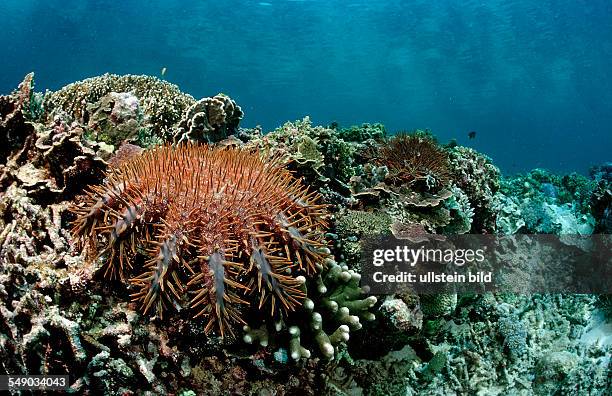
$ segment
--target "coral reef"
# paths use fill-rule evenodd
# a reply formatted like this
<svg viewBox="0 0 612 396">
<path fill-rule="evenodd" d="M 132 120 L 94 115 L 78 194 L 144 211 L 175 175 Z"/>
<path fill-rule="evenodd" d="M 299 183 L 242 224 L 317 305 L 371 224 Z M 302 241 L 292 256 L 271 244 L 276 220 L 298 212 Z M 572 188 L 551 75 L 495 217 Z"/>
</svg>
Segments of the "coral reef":
<svg viewBox="0 0 612 396">
<path fill-rule="evenodd" d="M 376 359 L 343 360 L 331 374 L 326 384 L 330 394 L 349 395 L 353 394 L 386 395 L 424 394 L 429 395 L 470 394 L 532 394 L 539 395 L 562 394 L 581 394 L 606 395 L 610 388 L 609 371 L 610 347 L 594 348 L 595 340 L 579 339 L 574 335 L 587 333 L 593 319 L 590 314 L 595 297 L 580 295 L 513 295 L 497 296 L 486 294 L 472 298 L 466 298 L 459 304 L 457 313 L 450 317 L 427 321 L 423 326 L 436 329 L 427 332 L 420 344 L 413 341 Z"/>
<path fill-rule="evenodd" d="M 568 175 L 561 177 L 540 169 L 536 169 L 525 175 L 520 175 L 511 179 L 503 179 L 500 185 L 500 190 L 495 196 L 495 202 L 493 206 L 497 211 L 497 232 L 505 234 L 512 234 L 518 232 L 554 234 L 561 235 L 574 234 L 587 235 L 593 233 L 596 221 L 591 213 L 592 199 L 595 192 L 595 184 L 583 176 L 575 174 Z"/>
<path fill-rule="evenodd" d="M 612 349 L 610 295 L 542 294 L 455 294 L 418 295 L 408 286 L 391 295 L 373 296 L 361 285 L 362 243 L 370 237 L 385 235 L 420 243 L 429 233 L 450 234 L 477 233 L 608 233 L 612 228 L 612 200 L 609 163 L 593 168 L 590 179 L 576 174 L 556 175 L 541 169 L 504 179 L 489 158 L 465 146 L 439 145 L 428 130 L 388 137 L 382 124 L 314 126 L 309 118 L 287 123 L 266 135 L 260 128 L 239 128 L 243 110 L 223 94 L 197 101 L 172 85 L 152 77 L 106 75 L 74 83 L 55 92 L 35 93 L 32 73 L 12 94 L 0 97 L 0 135 L 5 143 L 0 151 L 0 372 L 15 374 L 69 374 L 72 394 L 274 395 L 309 394 L 358 395 L 536 394 L 608 395 Z M 542 282 L 536 257 L 550 257 L 548 268 L 566 279 L 570 275 L 554 249 L 532 244 L 530 255 L 516 254 L 510 244 L 499 256 L 513 268 L 537 268 L 531 279 L 516 277 L 506 280 L 525 287 Z"/>
<path fill-rule="evenodd" d="M 47 126 L 38 126 L 28 137 L 22 148 L 9 157 L 0 175 L 0 185 L 7 186 L 14 182 L 28 191 L 29 195 L 43 202 L 50 202 L 61 196 L 67 198 L 72 197 L 81 190 L 83 184 L 101 182 L 106 163 L 100 155 L 104 155 L 104 144 L 90 143 L 82 141 L 83 129 L 75 124 L 68 125 L 59 117 Z"/>
<path fill-rule="evenodd" d="M 612 182 L 612 163 L 608 162 L 606 163 L 592 167 L 589 172 L 590 177 L 596 182 L 605 181 Z"/>
<path fill-rule="evenodd" d="M 341 133 L 336 130 L 319 126 L 313 126 L 309 117 L 305 117 L 302 121 L 288 122 L 260 139 L 255 140 L 249 143 L 264 150 L 269 150 L 273 153 L 280 153 L 287 159 L 292 161 L 291 167 L 302 175 L 310 183 L 318 187 L 330 190 L 326 195 L 331 195 L 333 190 L 335 194 L 346 195 L 348 192 L 347 182 L 355 173 L 356 162 L 354 158 L 355 151 L 361 149 L 360 145 L 344 140 Z"/>
<path fill-rule="evenodd" d="M 384 125 L 378 123 L 374 124 L 365 123 L 359 126 L 355 126 L 339 129 L 339 135 L 343 140 L 360 144 L 369 143 L 371 146 L 372 142 L 380 142 L 386 137 L 386 131 Z"/>
</svg>

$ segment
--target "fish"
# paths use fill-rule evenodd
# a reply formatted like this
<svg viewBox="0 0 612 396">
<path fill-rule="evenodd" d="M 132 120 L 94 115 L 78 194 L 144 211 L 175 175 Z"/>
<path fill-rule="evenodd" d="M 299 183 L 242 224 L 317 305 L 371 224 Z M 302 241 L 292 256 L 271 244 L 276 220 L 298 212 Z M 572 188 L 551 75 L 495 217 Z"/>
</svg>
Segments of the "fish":
<svg viewBox="0 0 612 396">
<path fill-rule="evenodd" d="M 161 70 L 161 76 L 164 77 L 166 73 L 167 69 L 167 67 L 163 67 Z"/>
<path fill-rule="evenodd" d="M 470 140 L 473 139 L 475 139 L 476 135 L 476 131 L 470 131 L 469 133 L 468 131 L 468 136 Z"/>
</svg>

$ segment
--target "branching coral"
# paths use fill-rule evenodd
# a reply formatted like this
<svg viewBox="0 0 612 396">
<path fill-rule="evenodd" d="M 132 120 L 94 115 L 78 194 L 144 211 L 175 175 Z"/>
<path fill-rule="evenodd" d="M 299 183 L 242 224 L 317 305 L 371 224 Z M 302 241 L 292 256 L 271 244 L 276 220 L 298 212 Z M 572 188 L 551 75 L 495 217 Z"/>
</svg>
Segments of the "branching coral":
<svg viewBox="0 0 612 396">
<path fill-rule="evenodd" d="M 496 201 L 494 197 L 500 186 L 500 171 L 487 156 L 481 154 L 470 148 L 459 146 L 450 149 L 450 166 L 452 170 L 452 177 L 457 187 L 463 191 L 468 198 L 471 206 L 474 211 L 473 222 L 471 227 L 473 232 L 493 232 L 495 229 L 496 209 L 493 207 Z"/>
<path fill-rule="evenodd" d="M 94 77 L 70 84 L 55 92 L 48 92 L 44 99 L 44 108 L 50 119 L 59 112 L 65 112 L 78 120 L 84 120 L 88 117 L 87 104 L 95 103 L 105 96 L 111 93 L 132 92 L 139 100 L 146 119 L 146 124 L 153 129 L 154 134 L 161 137 L 169 133 L 171 128 L 179 121 L 184 111 L 196 101 L 193 97 L 180 91 L 177 86 L 150 76 L 134 75 L 122 75 L 106 74 L 101 76 Z"/>
<path fill-rule="evenodd" d="M 0 147 L 0 163 L 5 163 L 6 158 L 10 153 L 23 145 L 27 137 L 33 133 L 34 127 L 27 121 L 30 102 L 30 92 L 33 75 L 29 74 L 21 85 L 16 95 L 10 96 L 0 96 L 0 137 L 3 143 Z"/>
<path fill-rule="evenodd" d="M 364 296 L 364 291 L 360 286 L 360 274 L 330 260 L 328 267 L 315 278 L 305 290 L 308 296 L 304 301 L 302 315 L 283 321 L 276 322 L 273 329 L 264 324 L 260 327 L 255 329 L 247 326 L 244 329 L 246 333 L 243 339 L 245 342 L 267 346 L 271 338 L 277 334 L 288 336 L 289 356 L 294 360 L 311 357 L 308 341 L 314 340 L 315 346 L 325 358 L 333 358 L 341 345 L 348 341 L 351 332 L 362 328 L 362 321 L 374 321 L 374 314 L 370 311 L 377 302 L 376 296 Z"/>
<path fill-rule="evenodd" d="M 189 144 L 176 146 L 164 146 L 127 160 L 109 172 L 105 185 L 91 187 L 86 200 L 72 209 L 77 216 L 72 234 L 97 246 L 98 254 L 107 257 L 105 275 L 109 278 L 125 279 L 132 273 L 129 283 L 137 290 L 132 296 L 134 300 L 140 302 L 145 313 L 155 311 L 160 315 L 169 307 L 189 306 L 197 315 L 208 319 L 205 330 L 208 334 L 216 326 L 222 336 L 226 330 L 232 331 L 231 323 L 244 323 L 239 310 L 248 304 L 278 317 L 296 309 L 306 297 L 302 287 L 307 277 L 314 275 L 323 265 L 329 253 L 323 234 L 326 229 L 326 207 L 318 203 L 319 198 L 316 192 L 310 192 L 283 167 L 279 159 L 263 159 L 259 154 L 239 149 L 217 149 Z M 144 265 L 134 258 L 143 249 L 148 257 Z"/>
</svg>

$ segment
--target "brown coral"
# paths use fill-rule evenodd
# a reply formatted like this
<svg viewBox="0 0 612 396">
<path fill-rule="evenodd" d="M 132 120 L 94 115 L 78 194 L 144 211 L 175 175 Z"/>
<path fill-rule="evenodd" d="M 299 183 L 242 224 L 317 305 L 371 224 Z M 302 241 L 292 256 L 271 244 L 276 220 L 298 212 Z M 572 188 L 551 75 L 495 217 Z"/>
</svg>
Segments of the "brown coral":
<svg viewBox="0 0 612 396">
<path fill-rule="evenodd" d="M 186 144 L 177 146 L 162 146 L 130 159 L 110 171 L 103 186 L 92 186 L 85 202 L 72 208 L 78 216 L 74 223 L 73 235 L 96 245 L 99 254 L 106 257 L 105 275 L 109 278 L 132 276 L 128 281 L 137 291 L 132 294 L 133 300 L 140 302 L 145 313 L 154 310 L 161 316 L 165 308 L 187 306 L 195 310 L 195 315 L 208 319 L 205 329 L 207 333 L 216 325 L 222 336 L 227 328 L 232 333 L 231 322 L 244 323 L 239 309 L 249 304 L 277 316 L 293 311 L 306 298 L 302 286 L 306 276 L 318 271 L 329 253 L 324 239 L 326 207 L 318 203 L 319 197 L 316 192 L 310 192 L 284 168 L 278 159 L 265 159 L 258 153 L 232 148 L 220 148 Z M 135 258 L 143 251 L 149 256 L 144 265 Z"/>
<path fill-rule="evenodd" d="M 380 166 L 386 166 L 389 171 L 386 179 L 395 185 L 409 185 L 424 191 L 437 191 L 447 186 L 450 180 L 449 160 L 445 151 L 437 145 L 433 139 L 424 134 L 417 133 L 413 134 L 400 134 L 390 139 L 387 145 L 382 145 L 373 156 L 374 162 Z"/>
<path fill-rule="evenodd" d="M 0 136 L 3 143 L 0 147 L 0 163 L 5 163 L 8 156 L 23 145 L 28 136 L 32 135 L 34 131 L 34 127 L 27 120 L 27 114 L 30 104 L 30 99 L 33 74 L 31 73 L 27 75 L 14 96 L 0 96 Z"/>
<path fill-rule="evenodd" d="M 223 94 L 218 94 L 213 97 L 208 97 L 201 99 L 185 110 L 174 137 L 177 142 L 190 141 L 203 141 L 209 143 L 220 141 L 235 132 L 244 114 L 239 106 L 230 98 Z"/>
</svg>

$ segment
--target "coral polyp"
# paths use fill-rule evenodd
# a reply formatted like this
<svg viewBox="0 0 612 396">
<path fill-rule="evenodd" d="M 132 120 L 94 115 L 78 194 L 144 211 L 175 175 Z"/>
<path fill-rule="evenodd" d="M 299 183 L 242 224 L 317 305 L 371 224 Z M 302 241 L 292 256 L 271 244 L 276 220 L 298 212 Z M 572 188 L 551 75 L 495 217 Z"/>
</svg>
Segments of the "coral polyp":
<svg viewBox="0 0 612 396">
<path fill-rule="evenodd" d="M 77 216 L 72 229 L 73 236 L 89 245 L 105 263 L 105 278 L 127 281 L 135 291 L 131 299 L 140 303 L 144 313 L 156 313 L 160 318 L 165 310 L 189 307 L 196 317 L 204 317 L 206 334 L 216 327 L 222 336 L 237 323 L 244 324 L 240 311 L 248 304 L 273 316 L 284 315 L 296 309 L 305 298 L 304 281 L 322 268 L 329 254 L 325 239 L 327 209 L 316 192 L 311 192 L 285 168 L 279 158 L 270 158 L 261 153 L 235 148 L 214 148 L 204 145 L 182 144 L 177 146 L 162 146 L 125 160 L 109 171 L 103 185 L 90 187 L 81 203 L 73 205 L 72 210 Z M 146 260 L 138 259 L 143 254 Z"/>
</svg>

